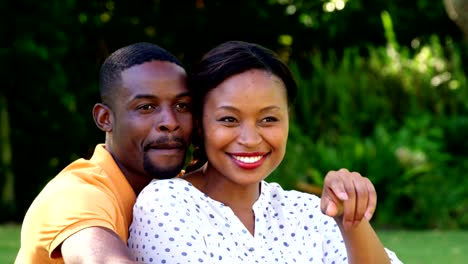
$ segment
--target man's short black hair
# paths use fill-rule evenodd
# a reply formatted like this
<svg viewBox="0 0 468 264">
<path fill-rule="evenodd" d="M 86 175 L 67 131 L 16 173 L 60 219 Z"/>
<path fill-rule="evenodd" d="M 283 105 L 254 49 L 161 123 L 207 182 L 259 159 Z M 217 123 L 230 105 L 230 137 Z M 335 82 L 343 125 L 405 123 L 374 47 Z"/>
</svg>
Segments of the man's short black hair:
<svg viewBox="0 0 468 264">
<path fill-rule="evenodd" d="M 166 50 L 154 44 L 145 42 L 141 42 L 126 46 L 115 51 L 106 59 L 101 67 L 99 79 L 99 86 L 102 103 L 109 104 L 111 99 L 111 95 L 115 86 L 121 82 L 121 72 L 127 69 L 153 60 L 170 62 L 183 67 L 182 63 L 173 55 Z"/>
</svg>

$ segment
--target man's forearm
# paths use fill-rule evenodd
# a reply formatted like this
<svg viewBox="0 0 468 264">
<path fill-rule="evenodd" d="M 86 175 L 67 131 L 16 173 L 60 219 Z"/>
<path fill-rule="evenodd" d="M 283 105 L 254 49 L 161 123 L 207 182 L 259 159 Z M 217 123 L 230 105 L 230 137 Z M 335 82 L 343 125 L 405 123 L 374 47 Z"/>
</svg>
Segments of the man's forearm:
<svg viewBox="0 0 468 264">
<path fill-rule="evenodd" d="M 133 259 L 129 250 L 124 242 L 120 238 L 120 237 L 111 230 L 101 227 L 92 227 L 81 230 L 68 238 L 62 243 L 61 250 L 60 248 L 64 260 L 66 264 L 95 263 L 116 263 L 123 264 L 136 263 Z"/>
<path fill-rule="evenodd" d="M 344 228 L 342 221 L 336 221 L 339 227 L 346 245 L 348 259 L 350 264 L 386 264 L 391 262 L 382 244 L 377 235 L 367 220 L 363 219 L 356 227 Z"/>
</svg>

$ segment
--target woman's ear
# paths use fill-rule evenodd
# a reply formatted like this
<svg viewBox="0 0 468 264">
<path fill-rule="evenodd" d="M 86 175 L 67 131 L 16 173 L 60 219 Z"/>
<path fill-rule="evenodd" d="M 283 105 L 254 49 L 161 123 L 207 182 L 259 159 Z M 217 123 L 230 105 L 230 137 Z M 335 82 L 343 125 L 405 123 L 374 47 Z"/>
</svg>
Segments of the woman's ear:
<svg viewBox="0 0 468 264">
<path fill-rule="evenodd" d="M 99 129 L 105 132 L 111 132 L 113 127 L 113 113 L 111 109 L 106 105 L 101 103 L 97 103 L 93 108 L 93 116 L 95 123 Z"/>
</svg>

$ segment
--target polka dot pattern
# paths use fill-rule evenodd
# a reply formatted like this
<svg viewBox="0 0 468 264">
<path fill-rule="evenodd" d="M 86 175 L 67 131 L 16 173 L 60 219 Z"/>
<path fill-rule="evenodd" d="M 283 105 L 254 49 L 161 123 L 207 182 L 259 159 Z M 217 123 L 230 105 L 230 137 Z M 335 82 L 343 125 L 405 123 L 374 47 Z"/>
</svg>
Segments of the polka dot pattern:
<svg viewBox="0 0 468 264">
<path fill-rule="evenodd" d="M 306 263 L 347 263 L 346 249 L 339 229 L 333 219 L 320 212 L 320 199 L 313 195 L 296 191 L 285 191 L 278 184 L 262 182 L 261 194 L 253 207 L 255 215 L 255 233 L 253 237 L 229 207 L 208 197 L 183 179 L 172 179 L 168 180 L 154 180 L 140 193 L 133 211 L 133 221 L 130 227 L 128 245 L 137 262 L 144 263 Z M 393 263 L 401 263 L 392 251 L 387 251 Z"/>
</svg>

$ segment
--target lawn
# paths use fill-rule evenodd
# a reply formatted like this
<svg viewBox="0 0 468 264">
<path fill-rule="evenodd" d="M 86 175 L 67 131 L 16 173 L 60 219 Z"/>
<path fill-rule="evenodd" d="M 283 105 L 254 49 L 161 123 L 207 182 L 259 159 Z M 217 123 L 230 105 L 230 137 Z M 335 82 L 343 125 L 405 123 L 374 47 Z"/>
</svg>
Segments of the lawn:
<svg viewBox="0 0 468 264">
<path fill-rule="evenodd" d="M 464 264 L 468 263 L 468 230 L 462 231 L 383 231 L 378 231 L 379 236 L 386 247 L 397 253 L 398 256 L 402 262 L 410 264 L 430 264 L 434 263 L 449 264 Z"/>
<path fill-rule="evenodd" d="M 9 264 L 14 262 L 17 252 L 19 248 L 20 238 L 19 236 L 20 232 L 20 227 L 16 225 L 0 225 L 0 263 L 5 264 Z"/>
<path fill-rule="evenodd" d="M 439 264 L 464 264 L 468 263 L 468 230 L 464 231 L 447 231 L 443 232 L 437 231 L 389 231 L 379 230 L 378 233 L 385 246 L 396 253 L 401 260 L 406 264 Z M 0 225 L 0 263 L 5 264 L 13 263 L 19 247 L 19 226 L 11 225 Z"/>
</svg>

